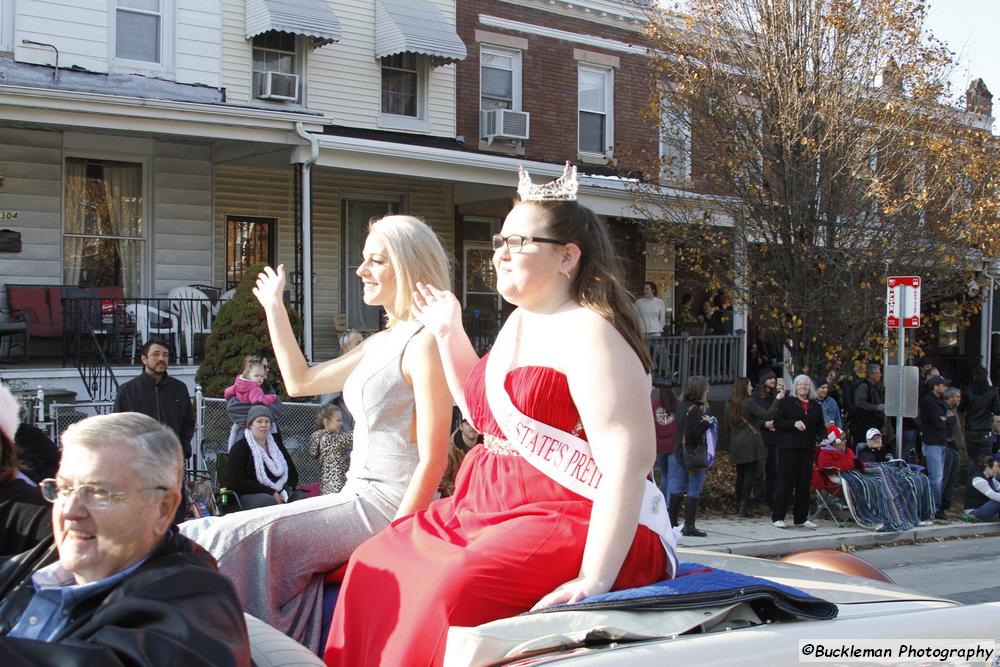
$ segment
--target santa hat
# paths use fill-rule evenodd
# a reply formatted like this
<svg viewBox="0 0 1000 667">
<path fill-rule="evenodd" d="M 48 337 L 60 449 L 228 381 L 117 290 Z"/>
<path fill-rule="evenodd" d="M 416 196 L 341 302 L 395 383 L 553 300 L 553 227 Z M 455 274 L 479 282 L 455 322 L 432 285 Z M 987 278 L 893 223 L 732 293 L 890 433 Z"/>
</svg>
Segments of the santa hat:
<svg viewBox="0 0 1000 667">
<path fill-rule="evenodd" d="M 13 443 L 17 429 L 18 431 L 20 405 L 18 400 L 12 395 L 6 385 L 0 384 L 0 431 Z"/>
<path fill-rule="evenodd" d="M 830 442 L 834 442 L 837 440 L 843 440 L 844 432 L 838 427 L 834 424 L 830 424 L 827 429 L 827 440 Z"/>
</svg>

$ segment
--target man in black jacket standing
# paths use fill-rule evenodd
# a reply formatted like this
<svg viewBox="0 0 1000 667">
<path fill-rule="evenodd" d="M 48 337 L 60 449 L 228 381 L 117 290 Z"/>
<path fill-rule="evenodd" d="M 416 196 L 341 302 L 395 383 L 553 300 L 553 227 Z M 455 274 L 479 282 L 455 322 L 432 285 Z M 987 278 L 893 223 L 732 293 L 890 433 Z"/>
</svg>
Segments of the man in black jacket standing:
<svg viewBox="0 0 1000 667">
<path fill-rule="evenodd" d="M 949 411 L 943 400 L 944 393 L 948 388 L 949 382 L 941 376 L 936 376 L 927 381 L 930 391 L 920 400 L 919 423 L 921 434 L 923 455 L 934 496 L 936 514 L 935 518 L 944 519 L 942 504 L 942 483 L 944 475 L 944 452 L 950 431 L 957 418 L 953 415 L 948 415 Z"/>
<path fill-rule="evenodd" d="M 869 429 L 874 428 L 882 430 L 885 416 L 884 412 L 885 408 L 884 390 L 881 385 L 882 371 L 879 364 L 872 363 L 867 366 L 865 380 L 857 386 L 854 392 L 854 411 L 851 416 L 851 421 L 853 440 L 856 445 L 866 442 L 866 435 Z"/>
<path fill-rule="evenodd" d="M 173 433 L 145 415 L 130 413 L 92 417 L 69 427 L 63 435 L 64 452 L 56 478 L 42 481 L 42 495 L 52 503 L 53 533 L 48 540 L 0 565 L 0 663 L 6 667 L 112 667 L 128 665 L 211 667 L 250 667 L 251 661 L 246 625 L 237 595 L 209 553 L 170 527 L 180 498 L 183 463 L 180 446 Z"/>
<path fill-rule="evenodd" d="M 172 429 L 180 441 L 185 459 L 191 456 L 191 441 L 195 428 L 195 418 L 189 392 L 185 383 L 168 375 L 169 349 L 165 343 L 152 338 L 143 345 L 140 359 L 144 368 L 142 373 L 120 387 L 114 406 L 114 412 L 138 412 L 149 416 Z"/>
</svg>

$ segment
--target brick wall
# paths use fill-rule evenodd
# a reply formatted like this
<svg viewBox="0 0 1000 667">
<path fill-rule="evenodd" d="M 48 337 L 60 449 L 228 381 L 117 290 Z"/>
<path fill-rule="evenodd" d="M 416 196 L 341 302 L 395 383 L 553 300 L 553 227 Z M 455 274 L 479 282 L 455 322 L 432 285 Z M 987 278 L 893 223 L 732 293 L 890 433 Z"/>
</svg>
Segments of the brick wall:
<svg viewBox="0 0 1000 667">
<path fill-rule="evenodd" d="M 647 59 L 642 55 L 602 49 L 594 46 L 479 24 L 479 15 L 483 14 L 580 34 L 605 38 L 634 44 L 643 38 L 641 33 L 543 11 L 490 0 L 464 0 L 458 2 L 457 23 L 459 33 L 469 48 L 469 57 L 457 65 L 457 133 L 464 136 L 468 146 L 478 147 L 480 119 L 479 53 L 481 44 L 476 41 L 476 29 L 527 40 L 528 48 L 522 52 L 522 110 L 531 114 L 530 139 L 524 144 L 525 158 L 556 162 L 577 157 L 577 62 L 574 58 L 574 48 L 618 58 L 614 76 L 614 153 L 625 168 L 641 168 L 644 161 L 638 155 L 656 154 L 658 147 L 657 129 L 641 117 L 649 98 Z"/>
</svg>

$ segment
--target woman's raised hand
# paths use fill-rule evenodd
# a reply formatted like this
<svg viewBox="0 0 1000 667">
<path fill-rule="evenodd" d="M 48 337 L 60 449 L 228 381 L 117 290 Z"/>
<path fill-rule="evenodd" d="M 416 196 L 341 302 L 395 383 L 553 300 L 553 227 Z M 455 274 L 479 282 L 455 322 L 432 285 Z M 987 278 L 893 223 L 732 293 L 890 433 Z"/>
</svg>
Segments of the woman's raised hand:
<svg viewBox="0 0 1000 667">
<path fill-rule="evenodd" d="M 258 274 L 256 284 L 252 291 L 258 300 L 265 309 L 272 306 L 283 305 L 283 293 L 285 285 L 285 273 L 282 265 L 279 265 L 276 270 L 269 266 L 265 266 L 262 271 Z"/>
<path fill-rule="evenodd" d="M 413 316 L 431 332 L 436 337 L 444 335 L 457 326 L 458 330 L 462 330 L 461 315 L 461 305 L 453 293 L 446 290 L 440 290 L 433 286 L 417 282 L 417 289 L 413 293 L 414 304 L 411 309 Z"/>
</svg>

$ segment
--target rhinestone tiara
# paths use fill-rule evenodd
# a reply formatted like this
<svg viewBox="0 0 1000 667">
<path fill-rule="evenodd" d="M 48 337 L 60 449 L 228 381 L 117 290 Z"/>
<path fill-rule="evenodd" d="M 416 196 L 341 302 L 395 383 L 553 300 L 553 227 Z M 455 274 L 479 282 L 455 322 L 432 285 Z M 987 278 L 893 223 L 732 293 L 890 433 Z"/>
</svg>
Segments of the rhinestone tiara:
<svg viewBox="0 0 1000 667">
<path fill-rule="evenodd" d="M 521 201 L 575 201 L 577 197 L 578 184 L 576 167 L 567 161 L 562 176 L 548 183 L 540 185 L 533 184 L 529 173 L 522 167 L 518 166 L 519 181 L 518 194 Z"/>
</svg>

